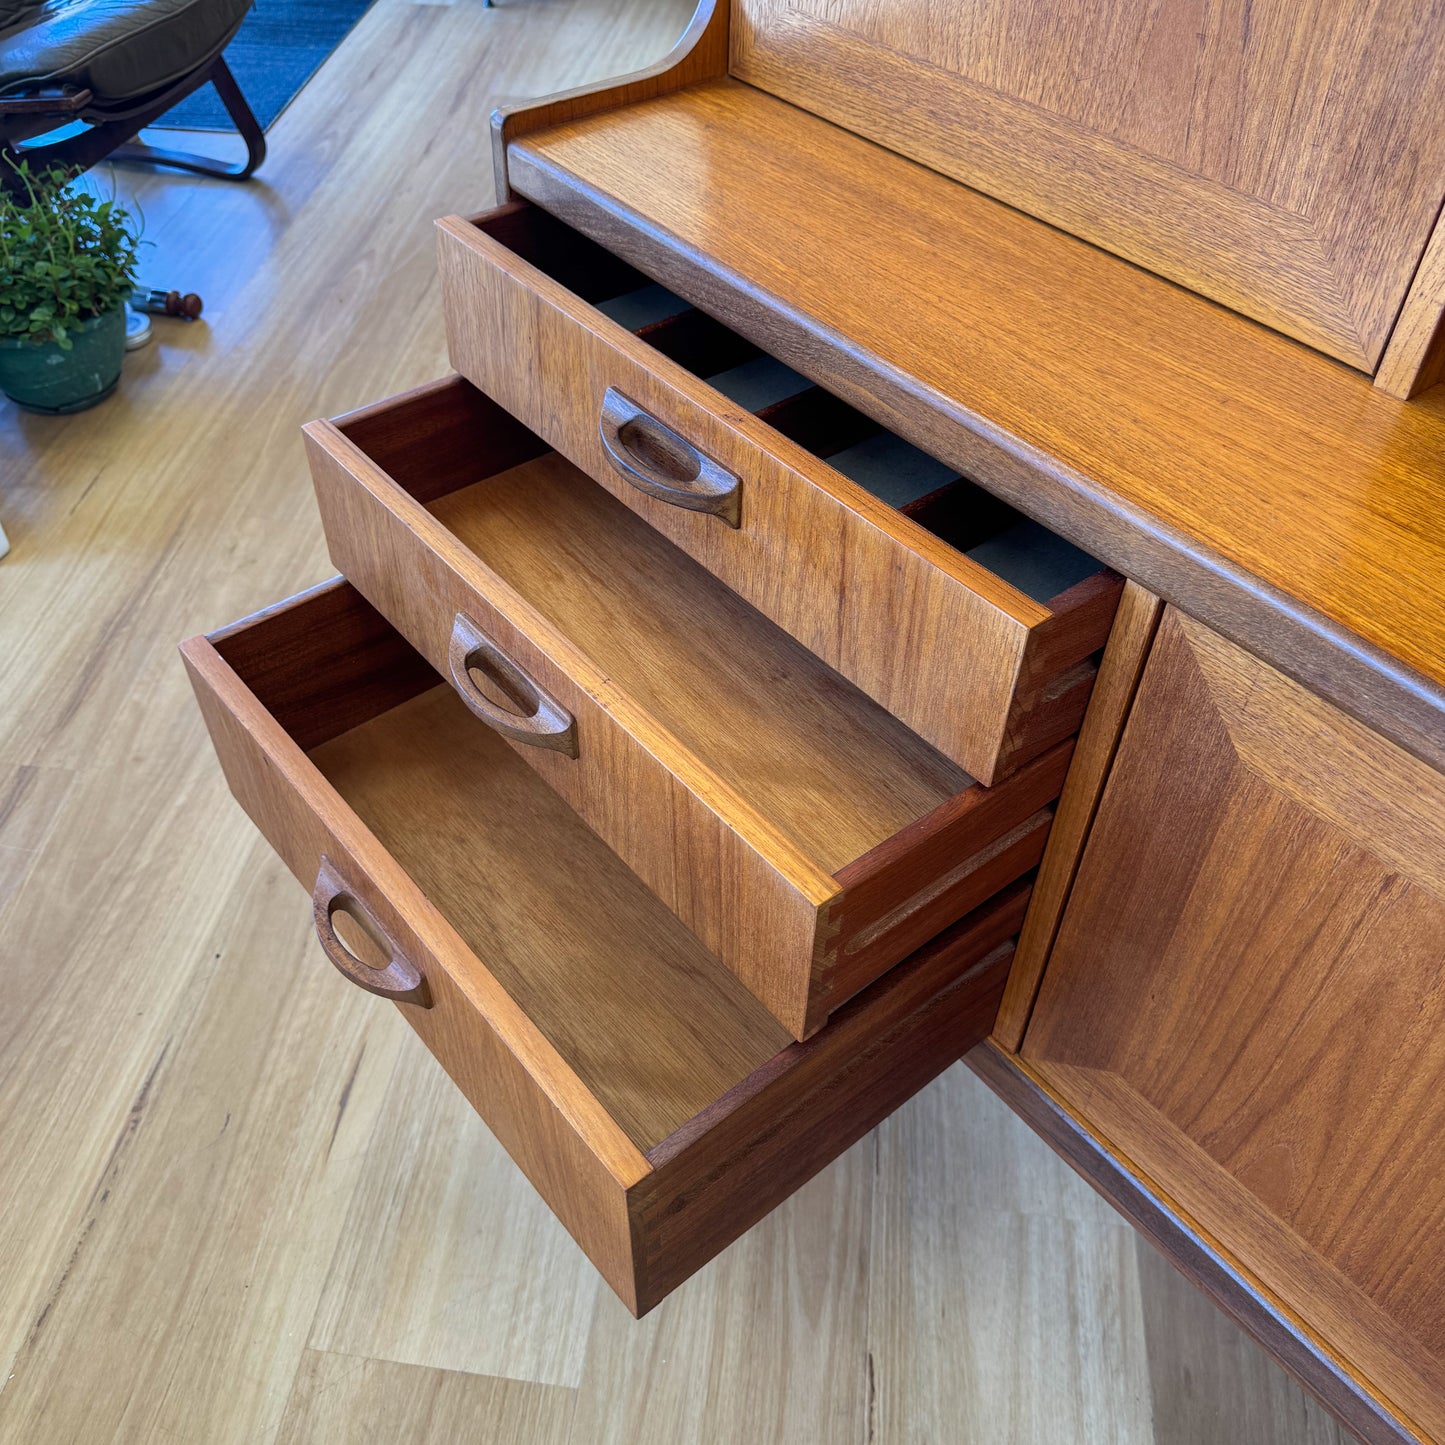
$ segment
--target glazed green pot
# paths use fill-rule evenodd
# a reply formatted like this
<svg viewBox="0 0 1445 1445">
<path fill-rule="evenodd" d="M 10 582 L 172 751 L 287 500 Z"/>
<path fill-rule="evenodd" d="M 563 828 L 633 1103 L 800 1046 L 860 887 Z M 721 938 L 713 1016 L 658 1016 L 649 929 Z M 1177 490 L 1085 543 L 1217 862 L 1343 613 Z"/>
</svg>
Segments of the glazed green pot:
<svg viewBox="0 0 1445 1445">
<path fill-rule="evenodd" d="M 70 330 L 71 350 L 64 350 L 54 341 L 37 345 L 24 338 L 0 337 L 0 390 L 24 409 L 45 414 L 66 414 L 90 408 L 112 393 L 119 379 L 125 349 L 125 309 L 123 304 L 102 315 L 85 321 Z"/>
</svg>

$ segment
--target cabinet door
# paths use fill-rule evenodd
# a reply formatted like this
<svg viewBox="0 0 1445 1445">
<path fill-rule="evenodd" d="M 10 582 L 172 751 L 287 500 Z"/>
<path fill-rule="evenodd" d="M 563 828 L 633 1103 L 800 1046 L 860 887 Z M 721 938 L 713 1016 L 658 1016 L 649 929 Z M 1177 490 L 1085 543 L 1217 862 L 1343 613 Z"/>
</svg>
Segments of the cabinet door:
<svg viewBox="0 0 1445 1445">
<path fill-rule="evenodd" d="M 1368 371 L 1374 369 L 1433 225 L 1445 186 L 1445 135 L 1435 102 L 1445 81 L 1445 30 L 1437 7 L 1408 0 L 1234 0 L 1209 5 L 1115 0 L 736 0 L 732 30 L 733 74 Z"/>
<path fill-rule="evenodd" d="M 1445 779 L 1172 608 L 1161 625 L 1026 1034 L 1023 1053 L 1043 1079 L 1168 1201 L 1207 1235 L 1373 1393 L 1420 1432 L 1445 1439 Z"/>
</svg>

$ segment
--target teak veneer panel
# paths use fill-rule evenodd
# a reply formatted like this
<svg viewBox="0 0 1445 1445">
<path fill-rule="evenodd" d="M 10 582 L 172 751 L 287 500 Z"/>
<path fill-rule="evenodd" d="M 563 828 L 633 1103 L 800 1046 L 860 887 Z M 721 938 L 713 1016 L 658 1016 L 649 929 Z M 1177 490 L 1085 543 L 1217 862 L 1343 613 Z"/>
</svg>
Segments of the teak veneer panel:
<svg viewBox="0 0 1445 1445">
<path fill-rule="evenodd" d="M 1160 600 L 1133 582 L 1125 586 L 1080 733 L 1035 886 L 1031 908 L 1020 938 L 993 1036 L 1007 1051 L 1018 1051 L 1076 873 L 1163 609 Z"/>
<path fill-rule="evenodd" d="M 312 762 L 543 1034 L 642 1153 L 654 1147 L 792 1041 L 784 1029 L 615 856 L 497 735 L 478 725 L 449 687 L 434 687 L 311 751 Z"/>
<path fill-rule="evenodd" d="M 1363 1445 L 1419 1445 L 1419 1436 L 1357 1378 L 1263 1288 L 1255 1277 L 1180 1213 L 1155 1181 L 1142 1177 L 1134 1163 L 1099 1137 L 1097 1131 L 1044 1083 L 1028 1062 L 1000 1047 L 996 1039 L 976 1046 L 963 1061 L 1174 1266 L 1295 1377 Z M 1193 1408 L 1200 1411 L 1204 1397 L 1194 1380 L 1189 1398 Z"/>
<path fill-rule="evenodd" d="M 518 252 L 525 218 L 510 207 L 471 222 L 455 216 L 438 222 L 438 252 L 450 359 L 459 372 L 535 430 L 613 495 L 924 738 L 988 785 L 1073 730 L 1084 703 L 1061 707 L 1049 691 L 1057 673 L 1084 660 L 1102 644 L 1120 583 L 1106 572 L 1045 605 L 1027 596 L 857 484 L 622 326 Z M 618 475 L 599 434 L 599 412 L 608 389 L 619 392 L 742 481 L 738 527 L 648 496 Z M 1060 723 L 1064 731 L 1036 737 L 1030 728 Z M 538 251 L 561 243 L 547 236 L 533 242 Z M 604 253 L 589 264 L 618 264 Z M 577 236 L 577 250 L 596 248 Z"/>
<path fill-rule="evenodd" d="M 455 618 L 462 613 L 571 718 L 574 754 L 514 742 L 520 753 L 798 1038 L 808 1037 L 853 993 L 1040 860 L 1073 741 L 1057 741 L 990 790 L 978 784 L 554 452 L 506 469 L 526 449 L 515 421 L 461 378 L 451 378 L 306 432 L 315 489 L 334 563 L 445 678 Z M 428 475 L 425 460 L 435 448 L 442 476 Z M 378 455 L 359 449 L 352 428 Z"/>
<path fill-rule="evenodd" d="M 569 463 L 553 454 L 454 493 L 432 505 L 433 515 L 598 665 L 612 682 L 831 875 L 972 784 L 971 778 L 670 545 Z"/>
<path fill-rule="evenodd" d="M 1072 892 L 1023 1044 L 1033 1069 L 1374 1390 L 1430 1437 L 1445 1439 L 1445 1090 L 1445 779 L 1204 627 L 1171 609 L 1161 624 Z"/>
<path fill-rule="evenodd" d="M 1370 372 L 1375 369 L 1445 195 L 1445 136 L 1426 100 L 1445 87 L 1445 32 L 1434 9 L 1409 0 L 1232 0 L 1204 7 L 1117 0 L 1105 7 L 1082 0 L 976 0 L 966 5 L 866 0 L 736 0 L 729 73 Z"/>
<path fill-rule="evenodd" d="M 1021 882 L 956 924 L 842 1009 L 830 1029 L 798 1045 L 508 746 L 474 721 L 448 688 L 426 687 L 428 669 L 342 579 L 181 649 L 231 791 L 308 890 L 324 862 L 428 982 L 431 1006 L 396 1005 L 626 1304 L 641 1314 L 988 1033 L 1030 890 Z M 320 710 L 304 701 L 307 679 L 354 720 L 354 728 L 305 750 L 268 705 L 302 731 Z"/>
<path fill-rule="evenodd" d="M 1407 405 L 1303 346 L 751 87 L 727 79 L 531 134 L 509 148 L 511 185 L 790 364 L 1142 584 L 1200 616 L 1421 756 L 1445 766 L 1445 532 L 1445 394 L 1430 390 Z"/>
</svg>

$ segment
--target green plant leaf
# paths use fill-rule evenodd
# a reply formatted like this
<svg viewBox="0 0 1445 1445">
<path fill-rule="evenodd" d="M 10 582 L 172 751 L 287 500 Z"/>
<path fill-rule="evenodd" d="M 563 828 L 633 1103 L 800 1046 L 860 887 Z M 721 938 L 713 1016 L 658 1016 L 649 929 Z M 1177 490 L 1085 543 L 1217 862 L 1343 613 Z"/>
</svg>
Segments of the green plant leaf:
<svg viewBox="0 0 1445 1445">
<path fill-rule="evenodd" d="M 76 185 L 80 172 L 52 165 L 35 174 L 24 160 L 14 165 L 22 183 L 19 190 L 0 194 L 0 336 L 21 337 L 40 343 L 53 340 L 64 349 L 71 349 L 67 328 L 110 311 L 125 301 L 132 289 L 141 231 L 129 212 L 112 197 L 100 197 Z"/>
</svg>

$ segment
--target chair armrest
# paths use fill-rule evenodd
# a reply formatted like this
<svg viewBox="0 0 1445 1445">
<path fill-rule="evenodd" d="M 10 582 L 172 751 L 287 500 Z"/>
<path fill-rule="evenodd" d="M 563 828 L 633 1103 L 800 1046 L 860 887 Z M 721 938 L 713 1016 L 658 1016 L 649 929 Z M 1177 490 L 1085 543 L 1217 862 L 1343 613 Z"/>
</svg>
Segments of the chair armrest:
<svg viewBox="0 0 1445 1445">
<path fill-rule="evenodd" d="M 94 97 L 89 88 L 69 93 L 58 89 L 21 96 L 0 97 L 0 115 L 73 114 L 85 108 Z"/>
</svg>

